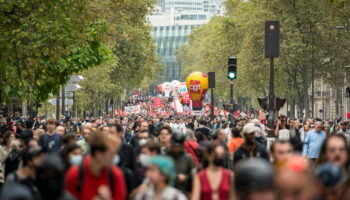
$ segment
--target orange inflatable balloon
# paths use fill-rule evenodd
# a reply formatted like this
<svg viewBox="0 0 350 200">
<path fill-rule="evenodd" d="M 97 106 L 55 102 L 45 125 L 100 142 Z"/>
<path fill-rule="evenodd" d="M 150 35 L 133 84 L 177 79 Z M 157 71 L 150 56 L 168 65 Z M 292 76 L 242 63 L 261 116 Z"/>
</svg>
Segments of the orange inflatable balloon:
<svg viewBox="0 0 350 200">
<path fill-rule="evenodd" d="M 204 73 L 200 72 L 193 72 L 187 77 L 186 82 L 187 89 L 189 93 L 192 100 L 192 106 L 194 110 L 198 110 L 202 109 L 202 101 L 208 89 L 208 75 Z"/>
</svg>

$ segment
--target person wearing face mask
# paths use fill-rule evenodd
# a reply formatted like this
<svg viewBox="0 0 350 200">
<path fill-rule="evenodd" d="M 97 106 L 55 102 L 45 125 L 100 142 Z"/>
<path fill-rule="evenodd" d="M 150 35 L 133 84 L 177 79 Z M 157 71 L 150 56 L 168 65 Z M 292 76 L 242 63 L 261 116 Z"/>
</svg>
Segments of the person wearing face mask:
<svg viewBox="0 0 350 200">
<path fill-rule="evenodd" d="M 22 167 L 16 171 L 9 174 L 6 179 L 5 186 L 10 186 L 14 184 L 19 184 L 27 188 L 31 193 L 34 199 L 38 199 L 40 198 L 40 194 L 37 187 L 35 183 L 36 177 L 36 172 L 35 168 L 41 164 L 45 156 L 41 148 L 42 147 L 35 147 L 31 148 L 27 148 L 25 149 L 21 152 L 22 156 Z"/>
<path fill-rule="evenodd" d="M 234 164 L 243 159 L 257 157 L 269 160 L 269 157 L 267 152 L 265 146 L 256 141 L 255 135 L 259 130 L 258 126 L 257 128 L 253 123 L 249 123 L 243 127 L 243 134 L 245 139 L 244 143 L 240 146 L 234 154 Z"/>
<path fill-rule="evenodd" d="M 130 145 L 134 148 L 140 147 L 140 140 L 149 138 L 149 125 L 147 121 L 142 121 L 141 123 L 140 121 L 140 126 L 138 126 L 138 132 L 130 138 Z M 147 137 L 144 136 L 147 134 Z"/>
<path fill-rule="evenodd" d="M 95 132 L 90 137 L 90 155 L 84 157 L 81 165 L 71 167 L 66 174 L 66 190 L 70 192 L 75 197 L 81 200 L 125 200 L 126 194 L 126 189 L 123 175 L 121 170 L 116 165 L 119 156 L 115 156 L 121 142 L 119 138 L 104 134 L 100 132 Z"/>
<path fill-rule="evenodd" d="M 64 164 L 65 172 L 73 165 L 80 165 L 83 159 L 82 152 L 82 150 L 80 146 L 76 144 L 68 144 L 70 145 L 66 145 L 60 152 L 60 155 Z"/>
<path fill-rule="evenodd" d="M 141 146 L 140 151 L 139 161 L 139 165 L 138 169 L 136 173 L 138 175 L 137 178 L 137 183 L 138 187 L 132 191 L 130 195 L 130 199 L 134 199 L 134 198 L 137 194 L 145 189 L 149 186 L 149 181 L 145 176 L 147 163 L 148 163 L 150 159 L 156 156 L 161 154 L 161 150 L 159 144 L 158 144 L 154 142 L 147 142 L 147 143 Z"/>
<path fill-rule="evenodd" d="M 184 149 L 185 135 L 181 132 L 173 132 L 171 139 L 171 146 L 167 155 L 171 157 L 175 161 L 177 174 L 175 184 L 174 186 L 181 191 L 186 194 L 190 193 L 191 192 L 192 182 L 192 172 L 195 167 L 194 161 L 193 160 L 191 156 L 184 151 Z"/>
<path fill-rule="evenodd" d="M 228 170 L 223 167 L 225 158 L 225 152 L 224 148 L 220 145 L 214 144 L 210 144 L 206 147 L 205 154 L 206 167 L 203 170 L 196 174 L 194 178 L 193 187 L 192 200 L 225 200 L 232 199 L 234 194 L 233 191 L 233 175 L 232 171 Z"/>
<path fill-rule="evenodd" d="M 127 190 L 129 194 L 136 186 L 137 182 L 135 181 L 135 177 L 138 177 L 137 171 L 136 158 L 134 155 L 134 153 L 133 149 L 129 145 L 124 142 L 122 142 L 118 152 L 117 151 L 116 157 L 114 161 L 114 163 L 120 167 L 123 172 L 125 183 L 126 181 Z M 124 134 L 123 127 L 119 124 L 115 124 L 113 123 L 108 125 L 108 134 L 113 137 L 116 137 L 122 141 L 124 140 Z"/>
</svg>

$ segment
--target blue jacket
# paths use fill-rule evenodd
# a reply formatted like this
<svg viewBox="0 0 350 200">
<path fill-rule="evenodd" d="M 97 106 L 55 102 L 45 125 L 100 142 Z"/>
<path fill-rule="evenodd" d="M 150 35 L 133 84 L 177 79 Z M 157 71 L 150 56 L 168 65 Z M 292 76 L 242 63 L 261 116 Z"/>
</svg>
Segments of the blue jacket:
<svg viewBox="0 0 350 200">
<path fill-rule="evenodd" d="M 313 130 L 312 130 L 308 132 L 304 141 L 304 143 L 302 155 L 312 159 L 318 158 L 320 151 L 322 145 L 326 137 L 326 133 L 323 131 L 322 131 L 319 133 L 318 134 L 314 128 Z"/>
</svg>

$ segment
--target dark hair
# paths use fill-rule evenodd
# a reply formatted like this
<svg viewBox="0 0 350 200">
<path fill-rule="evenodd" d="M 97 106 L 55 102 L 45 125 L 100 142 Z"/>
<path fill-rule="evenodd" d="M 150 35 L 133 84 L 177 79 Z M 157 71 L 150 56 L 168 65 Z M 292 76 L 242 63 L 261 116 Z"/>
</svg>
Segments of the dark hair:
<svg viewBox="0 0 350 200">
<path fill-rule="evenodd" d="M 148 151 L 155 152 L 157 153 L 157 155 L 161 154 L 161 150 L 160 145 L 154 142 L 147 142 L 146 144 L 142 145 L 140 149 L 146 148 L 150 150 Z"/>
<path fill-rule="evenodd" d="M 205 125 L 206 126 L 207 125 L 207 121 L 203 119 L 199 119 L 201 120 L 198 120 L 198 123 L 201 125 Z"/>
<path fill-rule="evenodd" d="M 6 131 L 3 136 L 2 139 L 2 145 L 4 146 L 8 145 L 8 140 L 9 138 L 12 134 L 16 134 L 12 131 Z"/>
<path fill-rule="evenodd" d="M 114 127 L 118 133 L 123 132 L 123 128 L 120 124 L 112 123 L 113 124 L 108 124 L 109 129 L 110 128 Z"/>
<path fill-rule="evenodd" d="M 323 143 L 321 147 L 321 148 L 318 159 L 317 158 L 316 164 L 319 165 L 327 161 L 326 154 L 328 142 L 333 138 L 337 138 L 341 139 L 344 143 L 345 145 L 346 151 L 349 155 L 349 147 L 345 136 L 341 134 L 336 134 L 338 135 L 331 135 L 327 137 L 326 138 Z M 349 159 L 348 157 L 348 163 L 347 161 L 346 165 L 349 165 Z"/>
<path fill-rule="evenodd" d="M 72 134 L 65 134 L 63 137 L 62 142 L 64 146 L 70 144 L 70 143 L 72 140 L 76 140 L 76 136 Z"/>
<path fill-rule="evenodd" d="M 203 168 L 207 168 L 209 166 L 209 162 L 207 158 L 208 155 L 213 155 L 211 154 L 215 153 L 215 149 L 219 146 L 221 145 L 219 145 L 214 143 L 210 143 L 206 145 L 204 153 L 205 153 L 205 155 L 202 160 L 203 164 L 202 162 Z"/>
<path fill-rule="evenodd" d="M 288 141 L 286 140 L 277 140 L 279 139 L 276 140 L 271 144 L 270 149 L 270 153 L 272 153 L 276 150 L 275 149 L 276 144 L 288 144 L 292 147 L 290 148 L 293 148 L 292 144 Z"/>
<path fill-rule="evenodd" d="M 33 127 L 34 121 L 29 119 L 27 119 L 24 123 L 25 128 L 28 128 L 29 129 Z"/>
<path fill-rule="evenodd" d="M 234 137 L 241 137 L 240 132 L 238 128 L 233 128 L 231 132 Z"/>
<path fill-rule="evenodd" d="M 31 148 L 28 147 L 21 151 L 22 156 L 23 166 L 27 166 L 29 162 L 30 161 L 34 158 L 35 158 L 43 154 L 45 152 L 43 152 L 41 147 L 37 147 Z"/>
<path fill-rule="evenodd" d="M 62 152 L 63 152 L 67 154 L 68 154 L 77 149 L 81 149 L 81 147 L 79 145 L 75 144 L 70 144 L 66 146 L 62 149 L 61 153 Z"/>
<path fill-rule="evenodd" d="M 160 127 L 157 133 L 158 135 L 159 136 L 162 130 L 166 130 L 170 133 L 168 134 L 172 134 L 172 130 L 170 126 L 165 125 L 165 126 Z"/>
</svg>

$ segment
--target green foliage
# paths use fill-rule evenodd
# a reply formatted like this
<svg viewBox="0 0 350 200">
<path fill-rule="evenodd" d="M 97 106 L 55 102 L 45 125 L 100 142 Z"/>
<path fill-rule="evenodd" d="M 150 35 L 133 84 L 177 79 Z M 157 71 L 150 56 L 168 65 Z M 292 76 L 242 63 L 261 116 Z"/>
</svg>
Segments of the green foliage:
<svg viewBox="0 0 350 200">
<path fill-rule="evenodd" d="M 301 107 L 308 102 L 308 92 L 311 82 L 312 64 L 315 64 L 316 78 L 323 77 L 325 81 L 334 85 L 335 67 L 339 67 L 342 72 L 343 66 L 349 64 L 350 43 L 349 24 L 350 14 L 348 1 L 336 0 L 314 0 L 302 1 L 280 0 L 259 0 L 255 1 L 227 0 L 226 5 L 227 12 L 225 16 L 214 18 L 209 23 L 194 30 L 190 37 L 189 44 L 184 46 L 179 50 L 178 55 L 185 77 L 194 70 L 209 71 L 216 71 L 218 86 L 216 94 L 221 94 L 228 101 L 228 81 L 226 77 L 228 56 L 238 56 L 237 78 L 234 82 L 235 96 L 250 97 L 256 102 L 256 97 L 268 94 L 269 62 L 264 56 L 264 20 L 279 20 L 281 25 L 281 38 L 280 57 L 275 60 L 275 87 L 276 95 L 287 97 L 290 103 L 298 103 Z M 339 33 L 334 29 L 339 24 L 343 24 L 345 29 Z"/>
<path fill-rule="evenodd" d="M 139 87 L 147 87 L 154 79 L 158 71 L 162 68 L 155 53 L 155 49 L 145 17 L 151 9 L 155 0 L 94 0 L 90 1 L 80 0 L 63 0 L 59 1 L 53 0 L 42 1 L 28 0 L 2 0 L 0 4 L 0 29 L 0 102 L 10 102 L 16 99 L 23 99 L 44 101 L 51 94 L 57 94 L 61 86 L 65 84 L 71 75 L 81 73 L 86 78 L 81 84 L 83 89 L 76 94 L 81 108 L 89 108 L 92 102 L 103 102 L 103 100 L 119 97 L 124 88 L 130 90 Z"/>
<path fill-rule="evenodd" d="M 95 68 L 90 68 L 82 73 L 85 79 L 82 83 L 82 88 L 78 93 L 78 100 L 80 109 L 90 109 L 92 104 L 99 108 L 107 99 L 120 99 L 125 89 L 127 92 L 139 87 L 147 88 L 156 78 L 157 74 L 162 68 L 158 58 L 155 53 L 155 49 L 150 32 L 150 28 L 146 22 L 146 16 L 151 9 L 155 1 L 145 0 L 127 0 L 123 1 L 113 0 L 96 0 L 89 3 L 88 7 L 95 21 L 105 24 L 106 30 L 106 34 L 101 35 L 101 38 L 112 52 L 112 59 L 104 65 L 99 66 Z"/>
<path fill-rule="evenodd" d="M 0 2 L 0 74 L 0 101 L 9 101 L 14 98 L 23 98 L 37 100 L 43 100 L 47 99 L 49 94 L 58 92 L 60 85 L 65 83 L 71 74 L 76 73 L 91 66 L 100 64 L 104 62 L 108 55 L 108 51 L 104 45 L 97 39 L 97 35 L 95 31 L 100 28 L 93 26 L 88 26 L 90 19 L 86 5 L 84 0 L 67 0 L 63 1 L 49 0 L 44 1 L 24 0 L 6 0 Z"/>
</svg>

